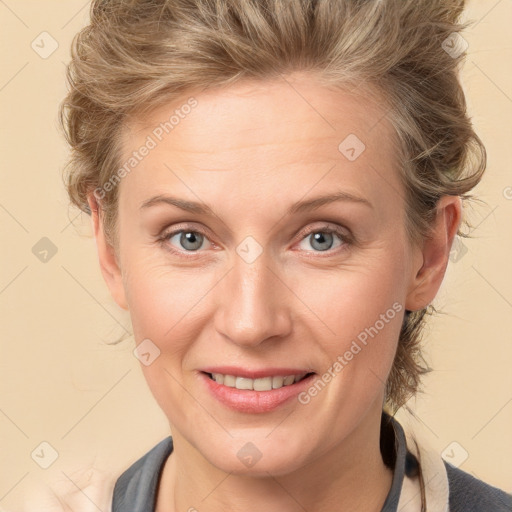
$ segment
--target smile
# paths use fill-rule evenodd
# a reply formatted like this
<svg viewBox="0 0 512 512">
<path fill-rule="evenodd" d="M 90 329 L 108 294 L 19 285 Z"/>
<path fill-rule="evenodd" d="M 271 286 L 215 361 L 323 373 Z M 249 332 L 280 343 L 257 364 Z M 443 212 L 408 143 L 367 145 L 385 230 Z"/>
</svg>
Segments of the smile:
<svg viewBox="0 0 512 512">
<path fill-rule="evenodd" d="M 280 376 L 271 376 L 253 379 L 251 378 L 218 373 L 209 373 L 210 378 L 216 382 L 225 386 L 242 390 L 269 391 L 273 389 L 277 389 L 288 386 L 300 381 L 308 375 L 308 373 L 303 373 L 294 375 Z"/>
<path fill-rule="evenodd" d="M 316 374 L 312 372 L 300 372 L 299 368 L 294 371 L 286 370 L 282 371 L 285 375 L 280 374 L 279 369 L 255 371 L 251 372 L 246 370 L 236 369 L 226 367 L 222 373 L 213 369 L 205 369 L 199 372 L 200 381 L 210 395 L 215 401 L 232 410 L 244 413 L 268 413 L 286 404 L 299 403 L 293 399 L 310 385 Z M 242 373 L 245 375 L 233 375 L 233 373 Z M 252 377 L 247 376 L 252 373 Z"/>
</svg>

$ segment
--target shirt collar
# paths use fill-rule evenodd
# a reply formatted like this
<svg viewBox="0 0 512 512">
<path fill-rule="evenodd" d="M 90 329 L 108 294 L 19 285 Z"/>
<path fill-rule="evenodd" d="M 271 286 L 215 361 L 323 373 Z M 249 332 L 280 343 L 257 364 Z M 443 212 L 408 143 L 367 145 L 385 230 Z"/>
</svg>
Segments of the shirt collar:
<svg viewBox="0 0 512 512">
<path fill-rule="evenodd" d="M 169 436 L 160 442 L 125 471 L 116 481 L 113 494 L 112 512 L 154 512 L 158 485 L 165 462 L 173 450 L 173 438 Z M 409 474 L 414 471 L 416 457 L 408 451 L 405 432 L 399 422 L 383 411 L 381 421 L 381 449 L 385 463 L 393 469 L 392 483 L 381 512 L 398 512 L 398 505 L 402 503 L 401 495 L 406 469 Z"/>
</svg>

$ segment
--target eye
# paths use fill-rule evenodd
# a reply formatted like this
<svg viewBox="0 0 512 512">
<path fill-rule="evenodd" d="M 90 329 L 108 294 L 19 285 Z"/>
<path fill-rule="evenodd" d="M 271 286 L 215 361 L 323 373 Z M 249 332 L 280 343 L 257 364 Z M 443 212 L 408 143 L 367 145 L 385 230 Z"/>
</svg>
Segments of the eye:
<svg viewBox="0 0 512 512">
<path fill-rule="evenodd" d="M 309 243 L 310 246 L 313 247 L 313 252 L 326 252 L 332 249 L 336 242 L 336 238 L 341 241 L 334 249 L 337 247 L 342 247 L 342 249 L 350 243 L 350 237 L 340 228 L 327 225 L 325 226 L 317 227 L 312 229 L 308 228 L 305 232 L 301 232 L 302 239 L 301 240 L 301 244 Z"/>
<path fill-rule="evenodd" d="M 307 252 L 333 252 L 332 249 L 336 252 L 336 248 L 343 250 L 349 246 L 351 242 L 350 236 L 340 227 L 327 225 L 308 228 L 299 233 L 301 249 Z M 192 254 L 200 252 L 200 249 L 207 249 L 213 247 L 214 245 L 203 231 L 185 226 L 181 226 L 181 229 L 176 227 L 164 232 L 156 240 L 168 250 L 177 254 L 190 253 Z M 303 247 L 308 243 L 313 250 Z M 338 245 L 336 245 L 336 239 L 338 239 Z"/>
<path fill-rule="evenodd" d="M 163 233 L 161 237 L 158 238 L 158 241 L 166 246 L 173 252 L 196 252 L 203 247 L 203 244 L 211 244 L 205 233 L 194 229 L 174 229 Z"/>
</svg>

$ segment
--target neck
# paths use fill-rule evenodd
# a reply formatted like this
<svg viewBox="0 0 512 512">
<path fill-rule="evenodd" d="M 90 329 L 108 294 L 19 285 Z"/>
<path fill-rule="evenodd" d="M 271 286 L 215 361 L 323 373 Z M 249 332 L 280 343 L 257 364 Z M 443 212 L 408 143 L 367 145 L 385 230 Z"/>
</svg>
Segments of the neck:
<svg viewBox="0 0 512 512">
<path fill-rule="evenodd" d="M 255 477 L 227 473 L 210 464 L 181 434 L 173 432 L 174 450 L 165 465 L 160 482 L 157 500 L 156 512 L 173 512 L 181 510 L 217 512 L 250 510 L 254 512 L 293 512 L 335 510 L 357 510 L 363 512 L 380 512 L 392 483 L 392 471 L 384 465 L 380 451 L 380 432 L 381 410 L 372 410 L 351 434 L 331 450 L 318 456 L 306 465 L 297 470 L 282 476 Z"/>
</svg>

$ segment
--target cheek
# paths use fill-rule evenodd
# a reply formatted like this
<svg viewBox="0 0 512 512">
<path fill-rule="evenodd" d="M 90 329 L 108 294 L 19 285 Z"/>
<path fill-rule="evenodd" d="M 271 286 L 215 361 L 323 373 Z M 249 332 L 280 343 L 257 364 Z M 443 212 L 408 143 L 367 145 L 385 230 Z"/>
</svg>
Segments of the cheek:
<svg viewBox="0 0 512 512">
<path fill-rule="evenodd" d="M 382 248 L 367 258 L 357 261 L 355 257 L 351 262 L 325 272 L 316 270 L 300 271 L 288 278 L 293 284 L 293 290 L 304 306 L 304 316 L 309 309 L 309 315 L 325 334 L 324 339 L 333 339 L 332 348 L 336 347 L 337 340 L 341 339 L 346 340 L 355 338 L 376 323 L 379 331 L 388 331 L 392 339 L 397 336 L 400 328 L 404 299 L 405 283 L 403 266 L 393 253 Z M 382 314 L 385 328 L 379 320 Z M 296 297 L 292 303 L 297 303 Z"/>
<path fill-rule="evenodd" d="M 157 340 L 164 340 L 174 338 L 176 333 L 191 325 L 191 319 L 194 315 L 194 308 L 200 305 L 201 300 L 214 283 L 213 276 L 205 272 L 198 272 L 188 268 L 176 268 L 161 262 L 156 263 L 144 258 L 130 261 L 125 284 L 126 294 L 136 341 L 145 337 Z"/>
<path fill-rule="evenodd" d="M 298 283 L 297 296 L 308 298 L 307 307 L 316 314 L 316 318 L 305 312 L 308 318 L 313 318 L 316 327 L 312 337 L 318 341 L 325 355 L 323 372 L 324 381 L 334 382 L 330 392 L 337 397 L 332 401 L 342 407 L 359 407 L 363 409 L 382 391 L 393 362 L 404 314 L 405 282 L 402 260 L 389 249 L 381 248 L 363 261 L 323 275 L 317 272 L 316 278 L 303 281 L 297 278 L 293 282 Z"/>
<path fill-rule="evenodd" d="M 141 364 L 141 368 L 148 385 L 156 401 L 164 411 L 173 411 L 175 421 L 181 414 L 182 405 L 189 399 L 184 388 L 183 375 L 183 367 L 187 365 L 187 355 L 200 335 L 201 323 L 194 320 L 201 308 L 201 300 L 212 285 L 209 275 L 191 272 L 184 269 L 172 269 L 162 264 L 154 264 L 147 260 L 140 259 L 132 263 L 125 283 L 135 343 L 139 344 L 148 338 L 160 351 L 158 357 L 148 366 Z"/>
<path fill-rule="evenodd" d="M 283 281 L 290 286 L 279 290 L 281 304 L 301 322 L 307 322 L 306 328 L 314 329 L 317 336 L 331 344 L 333 349 L 338 348 L 338 339 L 355 339 L 378 321 L 381 314 L 386 314 L 393 304 L 404 300 L 403 291 L 405 287 L 403 266 L 399 257 L 386 247 L 376 248 L 364 258 L 353 258 L 335 268 L 320 269 L 298 265 L 283 276 Z M 221 287 L 215 287 L 223 273 L 184 266 L 179 267 L 163 261 L 162 255 L 157 259 L 142 252 L 125 258 L 127 271 L 124 284 L 136 341 L 147 338 L 164 341 L 181 339 L 183 333 L 199 325 L 198 315 L 204 315 L 207 303 L 215 302 L 215 295 Z M 227 308 L 230 304 L 228 295 L 220 301 Z M 387 321 L 385 329 L 388 333 L 391 329 Z M 173 344 L 173 349 L 180 349 Z"/>
</svg>

